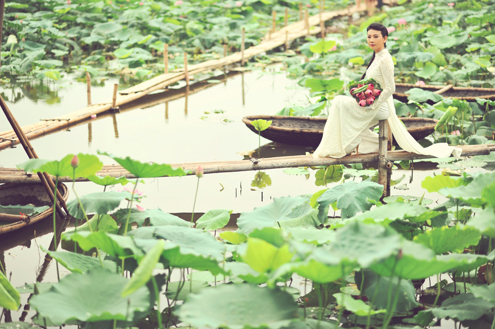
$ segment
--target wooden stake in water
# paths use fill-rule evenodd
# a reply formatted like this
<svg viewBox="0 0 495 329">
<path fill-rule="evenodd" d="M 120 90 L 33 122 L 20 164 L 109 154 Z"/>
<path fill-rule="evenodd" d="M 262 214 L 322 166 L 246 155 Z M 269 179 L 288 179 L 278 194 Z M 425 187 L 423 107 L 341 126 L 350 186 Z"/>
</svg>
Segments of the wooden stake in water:
<svg viewBox="0 0 495 329">
<path fill-rule="evenodd" d="M 289 48 L 288 49 L 289 45 L 288 34 L 289 34 L 288 30 L 286 30 L 285 37 L 285 51 L 287 52 Z"/>
<path fill-rule="evenodd" d="M 389 183 L 388 176 L 388 170 L 387 166 L 388 162 L 387 157 L 388 132 L 388 127 L 385 120 L 379 120 L 379 149 L 378 172 L 378 183 L 384 185 L 384 191 L 383 196 L 388 196 L 387 193 Z"/>
<path fill-rule="evenodd" d="M 309 16 L 308 10 L 305 10 L 305 26 L 307 29 L 307 34 L 309 37 L 310 33 Z"/>
<path fill-rule="evenodd" d="M 321 38 L 324 39 L 325 37 L 325 27 L 324 22 L 322 18 L 323 8 L 323 2 L 324 1 L 320 0 L 320 5 L 319 18 L 320 22 Z"/>
<path fill-rule="evenodd" d="M 227 44 L 224 44 L 223 47 L 223 57 L 227 57 L 227 46 L 228 48 Z"/>
<path fill-rule="evenodd" d="M 303 13 L 302 9 L 303 5 L 301 2 L 299 5 L 299 21 L 302 21 L 303 17 Z"/>
<path fill-rule="evenodd" d="M 268 40 L 271 40 L 271 36 L 272 32 L 273 31 L 269 30 L 268 35 Z"/>
<path fill-rule="evenodd" d="M 284 23 L 284 27 L 287 27 L 288 23 L 288 9 L 286 6 L 285 10 Z"/>
<path fill-rule="evenodd" d="M 116 103 L 118 87 L 118 86 L 117 82 L 115 85 L 114 83 L 114 87 L 112 101 L 112 109 L 116 109 Z"/>
<path fill-rule="evenodd" d="M 87 105 L 90 106 L 91 104 L 91 80 L 90 73 L 88 72 L 86 72 L 87 91 Z"/>
<path fill-rule="evenodd" d="M 245 43 L 245 27 L 242 27 L 241 47 L 241 66 L 243 66 L 245 61 L 244 57 Z"/>
<path fill-rule="evenodd" d="M 189 81 L 188 64 L 187 54 L 188 53 L 184 52 L 184 71 L 185 75 L 186 85 L 189 86 Z"/>
<path fill-rule="evenodd" d="M 165 74 L 168 73 L 168 44 L 164 44 L 164 52 L 163 56 L 164 60 L 164 72 Z"/>
<path fill-rule="evenodd" d="M 274 9 L 272 12 L 272 31 L 275 32 L 276 30 L 276 12 Z"/>
</svg>

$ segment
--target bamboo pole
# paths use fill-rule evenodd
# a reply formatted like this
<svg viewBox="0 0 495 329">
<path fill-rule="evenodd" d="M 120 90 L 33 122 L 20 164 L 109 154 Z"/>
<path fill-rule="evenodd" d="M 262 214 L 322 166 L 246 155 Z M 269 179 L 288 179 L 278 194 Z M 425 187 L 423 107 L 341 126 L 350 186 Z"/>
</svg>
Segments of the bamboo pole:
<svg viewBox="0 0 495 329">
<path fill-rule="evenodd" d="M 288 9 L 286 6 L 285 10 L 284 23 L 284 27 L 287 27 L 288 23 Z"/>
<path fill-rule="evenodd" d="M 91 104 L 91 79 L 90 74 L 87 70 L 86 72 L 86 76 L 87 88 L 87 105 L 90 106 Z"/>
<path fill-rule="evenodd" d="M 112 109 L 116 109 L 116 102 L 117 98 L 118 84 L 116 83 L 115 82 L 114 87 L 112 99 Z"/>
<path fill-rule="evenodd" d="M 228 48 L 227 44 L 224 44 L 223 47 L 223 56 L 224 58 L 227 57 L 227 46 Z"/>
<path fill-rule="evenodd" d="M 288 34 L 289 36 L 289 31 L 286 31 L 285 36 L 285 51 L 287 52 L 289 48 L 289 41 Z"/>
<path fill-rule="evenodd" d="M 323 2 L 324 1 L 320 0 L 319 5 L 320 5 L 319 18 L 319 22 L 321 33 L 321 38 L 324 39 L 325 37 L 325 27 L 324 22 L 322 18 L 323 10 Z"/>
<path fill-rule="evenodd" d="M 299 3 L 299 21 L 302 21 L 303 17 L 303 13 L 302 9 L 303 5 L 302 3 Z"/>
<path fill-rule="evenodd" d="M 244 60 L 245 46 L 245 27 L 242 27 L 241 44 L 241 66 L 244 66 L 245 58 Z"/>
<path fill-rule="evenodd" d="M 189 86 L 189 78 L 188 65 L 188 61 L 187 54 L 188 53 L 184 52 L 184 71 L 185 75 L 186 85 Z"/>
<path fill-rule="evenodd" d="M 1 46 L 3 33 L 3 26 L 4 14 L 5 0 L 0 0 L 0 46 Z M 0 48 L 0 59 L 1 57 L 1 47 Z M 1 66 L 1 59 L 0 61 L 0 68 Z"/>
<path fill-rule="evenodd" d="M 383 196 L 385 197 L 388 196 L 387 189 L 389 192 L 389 187 L 388 187 L 390 183 L 388 179 L 388 169 L 391 167 L 387 158 L 388 131 L 388 127 L 385 120 L 379 120 L 379 141 L 378 164 L 378 183 L 384 186 Z"/>
<path fill-rule="evenodd" d="M 169 70 L 168 69 L 168 63 L 169 59 L 168 52 L 168 44 L 164 44 L 164 52 L 163 56 L 164 64 L 164 73 L 167 74 Z"/>
<path fill-rule="evenodd" d="M 114 131 L 115 138 L 119 139 L 119 134 L 117 122 L 116 114 L 113 114 L 112 116 Z"/>
<path fill-rule="evenodd" d="M 276 12 L 274 9 L 272 12 L 272 31 L 275 32 L 276 30 Z"/>
<path fill-rule="evenodd" d="M 310 31 L 309 16 L 308 10 L 306 8 L 305 13 L 305 26 L 307 30 L 307 36 L 309 36 L 310 35 Z"/>
</svg>

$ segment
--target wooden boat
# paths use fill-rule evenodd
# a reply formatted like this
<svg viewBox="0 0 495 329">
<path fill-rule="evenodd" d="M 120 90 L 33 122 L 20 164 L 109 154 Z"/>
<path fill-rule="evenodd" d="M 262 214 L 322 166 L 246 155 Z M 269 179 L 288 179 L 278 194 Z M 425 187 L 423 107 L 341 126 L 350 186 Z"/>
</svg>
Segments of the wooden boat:
<svg viewBox="0 0 495 329">
<path fill-rule="evenodd" d="M 454 98 L 462 100 L 472 101 L 476 101 L 476 98 L 495 100 L 495 88 L 484 88 L 462 87 L 455 87 L 452 85 L 440 86 L 428 85 L 420 86 L 413 84 L 396 83 L 396 90 L 394 94 L 394 98 L 403 102 L 407 102 L 407 96 L 406 92 L 413 88 L 420 88 L 426 90 L 431 91 L 440 95 L 447 98 Z"/>
<path fill-rule="evenodd" d="M 32 183 L 28 184 L 24 183 L 6 183 L 0 186 L 0 202 L 4 205 L 26 205 L 30 204 L 37 207 L 42 206 L 48 206 L 49 208 L 39 213 L 24 218 L 20 214 L 16 215 L 0 213 L 0 235 L 11 232 L 36 223 L 53 216 L 53 204 L 48 195 L 45 189 L 41 183 Z M 59 191 L 62 193 L 57 195 L 57 198 L 62 198 L 66 201 L 68 197 L 68 189 L 64 184 L 60 184 Z"/>
<path fill-rule="evenodd" d="M 258 131 L 254 127 L 251 122 L 258 119 L 271 120 L 272 124 L 269 128 L 261 132 L 261 136 L 272 141 L 281 143 L 308 146 L 318 146 L 321 140 L 325 123 L 327 118 L 311 117 L 280 116 L 256 115 L 258 116 L 247 116 L 242 119 L 246 126 L 258 135 Z M 417 140 L 423 139 L 434 131 L 437 120 L 426 118 L 405 118 L 400 118 L 405 125 L 410 134 Z"/>
</svg>

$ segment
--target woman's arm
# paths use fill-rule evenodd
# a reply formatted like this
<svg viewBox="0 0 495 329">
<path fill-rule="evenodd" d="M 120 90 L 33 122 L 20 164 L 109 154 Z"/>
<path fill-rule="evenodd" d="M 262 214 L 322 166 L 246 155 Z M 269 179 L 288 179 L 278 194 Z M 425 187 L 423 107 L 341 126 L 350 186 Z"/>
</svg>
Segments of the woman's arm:
<svg viewBox="0 0 495 329">
<path fill-rule="evenodd" d="M 379 64 L 379 68 L 381 73 L 384 80 L 385 85 L 380 87 L 384 88 L 380 95 L 371 106 L 372 110 L 379 108 L 388 98 L 392 96 L 395 91 L 394 69 L 394 65 L 391 55 L 383 60 Z"/>
</svg>

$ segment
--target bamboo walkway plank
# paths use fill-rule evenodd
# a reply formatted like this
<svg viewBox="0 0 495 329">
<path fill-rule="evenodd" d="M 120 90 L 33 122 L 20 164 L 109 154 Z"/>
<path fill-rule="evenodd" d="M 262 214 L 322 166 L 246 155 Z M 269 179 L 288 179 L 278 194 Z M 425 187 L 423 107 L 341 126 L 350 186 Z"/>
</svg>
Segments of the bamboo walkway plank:
<svg viewBox="0 0 495 329">
<path fill-rule="evenodd" d="M 175 168 L 182 168 L 185 170 L 190 171 L 189 175 L 194 175 L 197 168 L 201 164 L 205 174 L 247 171 L 252 171 L 294 167 L 325 166 L 341 164 L 364 163 L 374 162 L 378 161 L 378 153 L 372 154 L 363 154 L 347 156 L 339 159 L 329 158 L 323 158 L 315 159 L 310 155 L 265 158 L 257 160 L 224 161 L 170 164 Z M 31 174 L 27 174 L 22 170 L 14 168 L 0 168 L 0 183 L 28 183 L 39 182 L 38 176 Z M 495 144 L 486 144 L 484 145 L 472 145 L 456 146 L 462 149 L 462 156 L 487 155 L 492 151 L 495 151 Z M 411 153 L 404 151 L 390 151 L 386 153 L 388 161 L 416 160 L 432 158 L 432 156 L 428 156 Z M 106 176 L 135 178 L 132 174 L 118 165 L 108 165 L 96 174 L 100 176 Z M 68 177 L 60 177 L 59 182 L 71 182 L 72 180 Z M 79 178 L 75 181 L 87 181 L 87 179 Z"/>
<path fill-rule="evenodd" d="M 22 128 L 28 139 L 36 138 L 52 132 L 68 128 L 80 122 L 90 119 L 92 115 L 98 115 L 111 109 L 112 103 L 111 98 L 106 101 L 89 106 L 72 113 L 26 126 Z M 160 75 L 140 84 L 119 92 L 120 96 L 117 99 L 116 105 L 120 106 L 140 98 L 154 91 L 162 89 L 179 81 L 185 79 L 185 75 L 183 71 L 179 71 Z M 289 31 L 289 41 L 305 36 L 307 32 L 304 21 L 299 21 L 271 34 L 271 38 L 265 37 L 265 40 L 258 45 L 251 47 L 244 52 L 244 60 L 256 55 L 285 44 L 285 31 Z M 189 66 L 189 76 L 202 72 L 230 65 L 242 61 L 241 53 L 236 53 L 221 59 L 212 60 Z M 321 14 L 321 20 L 325 21 L 336 17 L 349 15 L 366 10 L 364 4 L 360 8 L 354 7 L 351 9 L 347 9 L 336 11 L 325 12 Z M 19 141 L 13 130 L 0 132 L 0 150 L 17 145 Z M 309 18 L 309 25 L 314 27 L 310 29 L 310 34 L 315 34 L 320 33 L 320 13 Z"/>
</svg>

